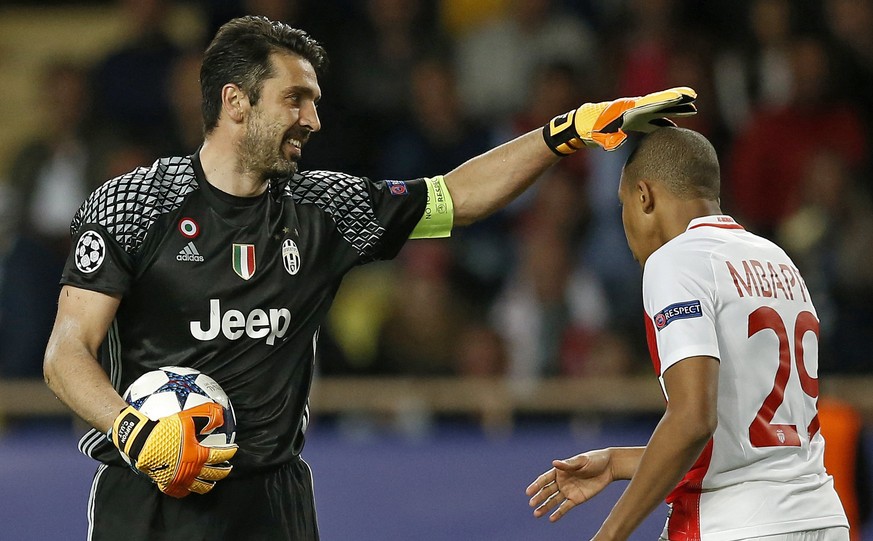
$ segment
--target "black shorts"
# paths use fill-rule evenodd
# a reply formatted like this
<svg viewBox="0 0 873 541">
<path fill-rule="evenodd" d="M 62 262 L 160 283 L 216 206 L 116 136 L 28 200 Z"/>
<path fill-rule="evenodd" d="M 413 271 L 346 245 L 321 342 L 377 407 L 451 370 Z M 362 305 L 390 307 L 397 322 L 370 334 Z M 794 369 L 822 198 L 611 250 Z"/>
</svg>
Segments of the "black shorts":
<svg viewBox="0 0 873 541">
<path fill-rule="evenodd" d="M 129 468 L 101 465 L 95 474 L 88 505 L 89 532 L 88 541 L 129 541 L 268 540 L 315 541 L 319 539 L 313 493 L 311 471 L 303 460 L 296 460 L 278 468 L 237 477 L 232 475 L 219 483 L 206 495 L 192 494 L 180 500 L 163 494 L 146 478 L 137 475 Z"/>
</svg>

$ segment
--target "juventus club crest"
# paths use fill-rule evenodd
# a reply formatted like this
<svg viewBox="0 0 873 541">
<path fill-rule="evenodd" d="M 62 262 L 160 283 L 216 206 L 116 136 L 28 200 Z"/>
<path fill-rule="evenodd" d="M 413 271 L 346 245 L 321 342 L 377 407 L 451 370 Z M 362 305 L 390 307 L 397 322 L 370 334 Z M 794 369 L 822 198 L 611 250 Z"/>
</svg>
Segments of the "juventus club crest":
<svg viewBox="0 0 873 541">
<path fill-rule="evenodd" d="M 300 265 L 300 255 L 299 250 L 295 242 L 291 239 L 285 239 L 282 246 L 282 256 L 285 270 L 291 275 L 295 275 L 299 271 Z"/>
<path fill-rule="evenodd" d="M 233 244 L 233 250 L 232 263 L 234 272 L 244 280 L 249 280 L 254 274 L 256 269 L 255 250 L 255 246 L 251 244 Z"/>
</svg>

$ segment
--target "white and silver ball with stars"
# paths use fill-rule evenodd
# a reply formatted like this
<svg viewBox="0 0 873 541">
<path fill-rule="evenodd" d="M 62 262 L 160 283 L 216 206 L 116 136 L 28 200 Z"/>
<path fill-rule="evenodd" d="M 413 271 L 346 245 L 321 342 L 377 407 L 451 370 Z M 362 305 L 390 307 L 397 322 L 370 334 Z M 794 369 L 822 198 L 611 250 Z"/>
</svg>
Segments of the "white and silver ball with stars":
<svg viewBox="0 0 873 541">
<path fill-rule="evenodd" d="M 208 402 L 216 402 L 224 408 L 224 423 L 204 436 L 198 436 L 200 444 L 206 446 L 224 446 L 234 443 L 236 436 L 236 419 L 232 405 L 227 395 L 218 383 L 210 377 L 193 368 L 173 366 L 165 366 L 142 375 L 131 384 L 122 396 L 124 400 L 153 421 Z"/>
</svg>

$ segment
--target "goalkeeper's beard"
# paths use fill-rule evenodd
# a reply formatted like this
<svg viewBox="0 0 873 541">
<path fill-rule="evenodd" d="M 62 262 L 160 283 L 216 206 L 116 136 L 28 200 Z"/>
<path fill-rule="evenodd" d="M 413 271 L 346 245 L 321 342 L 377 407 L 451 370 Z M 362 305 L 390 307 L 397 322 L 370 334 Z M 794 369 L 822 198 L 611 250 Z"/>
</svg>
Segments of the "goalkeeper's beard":
<svg viewBox="0 0 873 541">
<path fill-rule="evenodd" d="M 298 168 L 297 159 L 286 157 L 283 153 L 283 146 L 293 137 L 302 141 L 306 140 L 306 135 L 294 136 L 294 130 L 285 130 L 279 123 L 262 122 L 262 115 L 255 113 L 247 118 L 245 134 L 238 143 L 239 168 L 241 174 L 251 174 L 265 182 L 271 178 L 278 178 L 290 176 L 296 172 Z"/>
</svg>

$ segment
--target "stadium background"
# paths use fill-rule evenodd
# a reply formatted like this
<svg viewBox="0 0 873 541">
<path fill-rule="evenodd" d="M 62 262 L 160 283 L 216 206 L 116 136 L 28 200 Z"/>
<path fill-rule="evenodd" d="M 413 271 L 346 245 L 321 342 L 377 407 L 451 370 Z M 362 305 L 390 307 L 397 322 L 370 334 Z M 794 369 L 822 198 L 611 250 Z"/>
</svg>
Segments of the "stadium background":
<svg viewBox="0 0 873 541">
<path fill-rule="evenodd" d="M 94 184 L 164 154 L 193 151 L 199 140 L 198 59 L 206 40 L 229 16 L 256 12 L 295 23 L 324 42 L 332 62 L 322 81 L 322 130 L 305 149 L 303 168 L 339 170 L 373 178 L 408 178 L 439 173 L 584 101 L 639 94 L 680 84 L 698 89 L 700 114 L 682 124 L 707 134 L 722 155 L 725 209 L 750 229 L 780 241 L 799 265 L 815 298 L 822 321 L 821 362 L 825 393 L 846 401 L 871 423 L 869 338 L 873 335 L 873 224 L 870 146 L 873 124 L 873 7 L 870 0 L 762 0 L 697 2 L 677 0 L 235 0 L 3 1 L 0 17 L 0 363 L 0 539 L 79 539 L 84 537 L 87 492 L 94 465 L 74 451 L 77 427 L 38 383 L 41 354 L 51 323 L 71 214 Z M 639 305 L 639 269 L 626 250 L 614 190 L 626 150 L 610 154 L 591 152 L 564 161 L 510 208 L 443 241 L 410 243 L 396 261 L 362 268 L 348 277 L 325 330 L 313 426 L 304 456 L 313 466 L 324 539 L 526 539 L 546 535 L 567 539 L 592 534 L 618 495 L 619 485 L 554 526 L 531 518 L 522 489 L 552 459 L 602 445 L 644 444 L 662 407 L 645 351 Z M 663 513 L 656 512 L 634 538 L 653 538 L 660 530 Z"/>
</svg>

